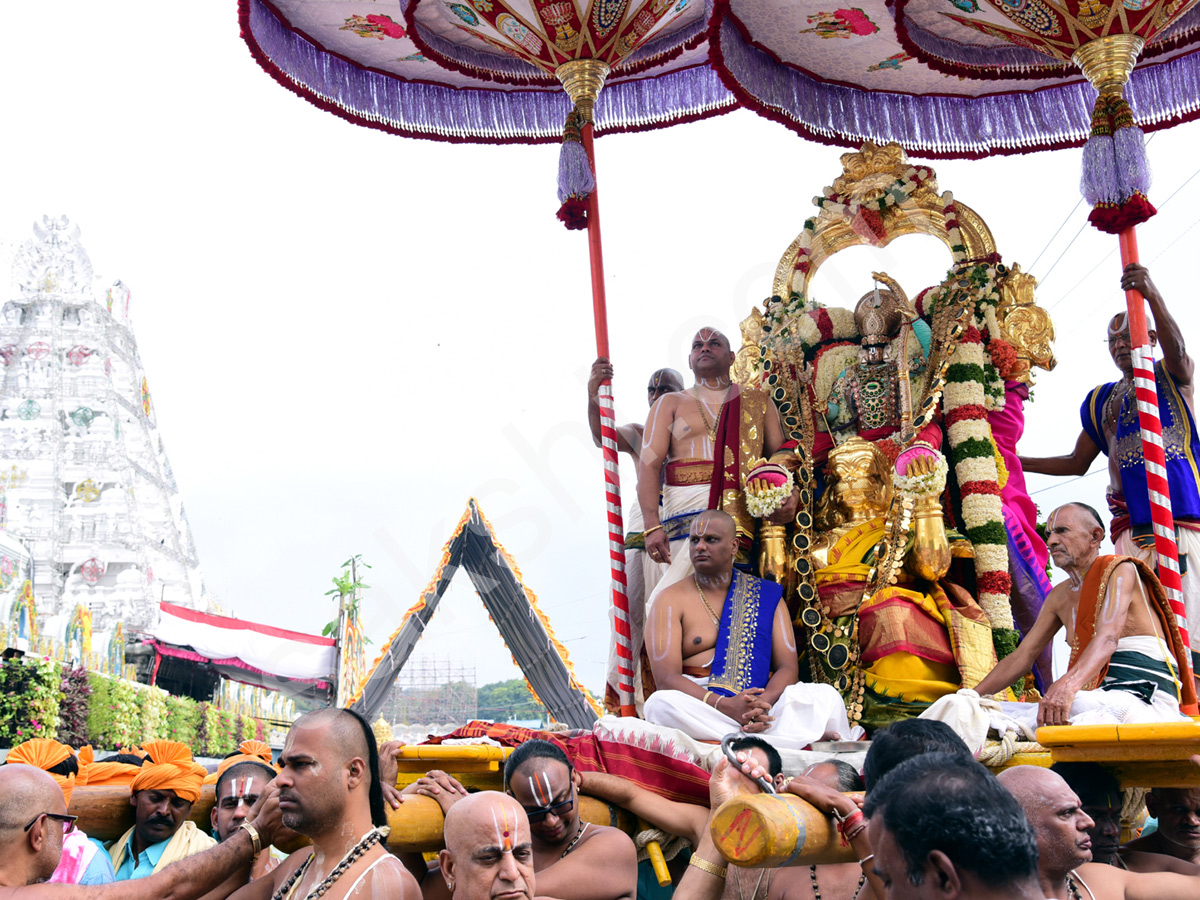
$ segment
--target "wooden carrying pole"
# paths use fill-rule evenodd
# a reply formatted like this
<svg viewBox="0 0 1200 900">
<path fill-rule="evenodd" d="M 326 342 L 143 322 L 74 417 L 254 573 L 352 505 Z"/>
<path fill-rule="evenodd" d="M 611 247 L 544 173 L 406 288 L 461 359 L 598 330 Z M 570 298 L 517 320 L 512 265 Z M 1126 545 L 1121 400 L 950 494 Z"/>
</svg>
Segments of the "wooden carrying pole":
<svg viewBox="0 0 1200 900">
<path fill-rule="evenodd" d="M 853 850 L 841 837 L 833 820 L 802 799 L 793 795 L 747 794 L 731 799 L 719 807 L 711 822 L 711 834 L 717 849 L 728 862 L 744 867 L 761 868 L 800 865 L 817 865 L 852 862 L 858 860 Z"/>
<path fill-rule="evenodd" d="M 617 689 L 622 716 L 635 716 L 633 684 L 633 654 L 626 587 L 624 536 L 615 417 L 611 381 L 606 378 L 599 387 L 598 396 L 600 415 L 611 576 L 611 596 L 618 661 Z M 560 65 L 556 74 L 574 103 L 581 119 L 581 140 L 595 181 L 596 171 L 593 142 L 593 108 L 609 71 L 608 64 L 592 59 L 577 59 Z M 593 187 L 588 198 L 588 237 L 597 355 L 610 359 L 598 194 L 598 187 Z"/>
</svg>

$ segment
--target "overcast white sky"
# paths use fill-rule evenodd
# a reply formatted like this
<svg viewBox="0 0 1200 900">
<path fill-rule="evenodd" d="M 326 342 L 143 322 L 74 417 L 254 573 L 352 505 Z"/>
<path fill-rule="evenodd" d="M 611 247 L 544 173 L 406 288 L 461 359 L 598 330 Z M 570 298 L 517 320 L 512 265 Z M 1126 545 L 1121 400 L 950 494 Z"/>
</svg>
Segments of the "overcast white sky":
<svg viewBox="0 0 1200 900">
<path fill-rule="evenodd" d="M 377 650 L 426 583 L 469 496 L 475 496 L 546 609 L 586 685 L 603 688 L 608 579 L 600 456 L 586 431 L 584 379 L 594 353 L 586 239 L 554 219 L 557 147 L 474 146 L 407 140 L 348 124 L 287 93 L 257 67 L 239 37 L 235 3 L 111 3 L 8 0 L 0 6 L 0 124 L 0 263 L 44 212 L 75 220 L 103 284 L 120 276 L 133 290 L 132 316 L 163 436 L 191 521 L 207 582 L 228 612 L 300 630 L 317 631 L 334 613 L 326 592 L 340 562 L 357 552 L 372 564 L 364 616 Z M 839 150 L 810 143 L 747 111 L 649 134 L 608 136 L 597 143 L 619 419 L 643 418 L 645 376 L 663 364 L 685 369 L 687 341 L 698 326 L 712 323 L 737 335 L 737 323 L 769 293 L 775 264 L 813 210 L 810 198 L 839 173 Z M 1116 241 L 1087 228 L 1077 189 L 1079 150 L 936 165 L 940 185 L 985 216 L 1008 263 L 1019 262 L 1042 280 L 1038 299 L 1056 318 L 1060 367 L 1039 380 L 1022 450 L 1030 455 L 1067 451 L 1078 435 L 1078 406 L 1086 389 L 1115 373 L 1104 343 L 1104 319 L 1122 305 Z M 1191 124 L 1157 135 L 1149 146 L 1162 214 L 1140 230 L 1143 253 L 1190 337 L 1199 320 L 1188 263 L 1195 251 L 1200 193 L 1193 152 L 1200 128 Z M 516 676 L 515 668 L 465 577 L 459 576 L 416 654 L 475 665 L 478 683 Z M 846 306 L 867 289 L 872 267 L 896 275 L 911 295 L 941 279 L 950 258 L 934 239 L 907 238 L 884 251 L 849 250 L 817 276 L 816 299 Z M 1073 482 L 1032 479 L 1041 509 L 1077 498 L 1103 508 L 1103 474 Z"/>
</svg>

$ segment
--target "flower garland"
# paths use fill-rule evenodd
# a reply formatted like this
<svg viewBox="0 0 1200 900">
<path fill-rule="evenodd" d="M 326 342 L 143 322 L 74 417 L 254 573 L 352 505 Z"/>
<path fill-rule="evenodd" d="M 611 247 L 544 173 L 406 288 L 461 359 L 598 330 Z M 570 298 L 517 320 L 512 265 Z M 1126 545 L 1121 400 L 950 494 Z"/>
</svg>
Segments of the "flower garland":
<svg viewBox="0 0 1200 900">
<path fill-rule="evenodd" d="M 779 510 L 792 494 L 792 480 L 789 472 L 787 481 L 781 485 L 762 486 L 752 490 L 748 488 L 745 495 L 746 506 L 751 515 L 757 518 L 766 518 Z M 752 482 L 752 484 L 762 484 L 762 482 Z"/>
<path fill-rule="evenodd" d="M 831 187 L 825 187 L 822 196 L 813 198 L 813 202 L 822 212 L 848 221 L 855 232 L 875 244 L 879 244 L 884 234 L 883 217 L 895 207 L 908 201 L 915 191 L 935 177 L 932 168 L 916 166 L 910 168 L 880 192 L 869 197 L 856 197 L 839 194 Z M 787 323 L 794 322 L 798 330 L 806 328 L 800 320 L 803 313 L 809 310 L 822 308 L 811 302 L 801 293 L 792 293 L 786 302 L 781 297 L 773 297 L 765 304 L 763 349 L 778 352 L 786 349 L 796 343 Z M 814 216 L 806 220 L 799 237 L 793 270 L 807 276 L 812 266 L 812 246 L 819 218 Z M 842 337 L 855 337 L 852 310 L 826 310 L 831 316 L 849 313 L 850 331 Z M 950 239 L 965 253 L 956 222 Z M 810 335 L 800 337 L 807 349 L 819 342 Z M 956 262 L 960 253 L 956 250 Z"/>
<path fill-rule="evenodd" d="M 832 187 L 824 188 L 822 197 L 813 197 L 813 203 L 821 209 L 847 220 L 853 220 L 865 211 L 881 214 L 907 201 L 917 189 L 934 177 L 933 170 L 925 166 L 910 166 L 904 173 L 878 194 L 868 197 L 855 197 L 836 193 Z"/>
<path fill-rule="evenodd" d="M 1008 570 L 1007 536 L 1004 526 L 993 441 L 984 403 L 985 394 L 982 376 L 984 353 L 979 331 L 971 325 L 964 333 L 951 359 L 944 390 L 945 416 L 951 459 L 961 494 L 961 514 L 965 535 L 974 547 L 978 599 L 995 631 L 1010 631 L 1014 627 L 1010 604 L 1011 580 Z"/>
</svg>

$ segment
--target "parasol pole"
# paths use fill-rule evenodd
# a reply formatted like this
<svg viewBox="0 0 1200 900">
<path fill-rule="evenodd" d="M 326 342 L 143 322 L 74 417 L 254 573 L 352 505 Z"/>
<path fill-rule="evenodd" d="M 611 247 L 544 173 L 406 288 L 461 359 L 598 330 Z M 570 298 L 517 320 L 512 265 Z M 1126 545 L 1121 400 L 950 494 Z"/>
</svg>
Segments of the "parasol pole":
<svg viewBox="0 0 1200 900">
<path fill-rule="evenodd" d="M 1190 636 L 1183 598 L 1176 537 L 1165 460 L 1153 359 L 1143 295 L 1135 289 L 1126 292 L 1134 380 L 1139 416 L 1144 461 L 1158 564 L 1157 572 L 1176 618 L 1183 644 L 1190 660 Z M 1139 262 L 1136 226 L 1130 226 L 1118 234 L 1122 266 Z"/>
<path fill-rule="evenodd" d="M 628 601 L 626 589 L 624 530 L 620 490 L 619 461 L 611 380 L 605 379 L 599 387 L 598 396 L 600 415 L 611 575 L 611 602 L 614 613 L 614 634 L 618 659 L 618 697 L 622 716 L 636 716 L 633 685 L 634 672 Z M 555 72 L 573 102 L 581 120 L 580 138 L 594 179 L 596 172 L 593 142 L 593 109 L 611 67 L 597 59 L 581 58 L 560 65 Z M 587 222 L 597 355 L 610 359 L 598 194 L 594 186 L 588 195 Z"/>
<path fill-rule="evenodd" d="M 1174 523 L 1166 469 L 1153 357 L 1150 345 L 1144 297 L 1135 289 L 1126 292 L 1133 372 L 1143 454 L 1158 565 L 1156 569 L 1178 624 L 1186 658 L 1190 663 L 1190 638 L 1183 596 Z M 1139 131 L 1133 144 L 1113 142 L 1111 161 L 1089 158 L 1085 147 L 1083 188 L 1086 196 L 1097 205 L 1089 219 L 1098 229 L 1118 235 L 1122 266 L 1139 262 L 1135 225 L 1156 214 L 1143 192 L 1148 185 L 1148 167 Z M 1089 146 L 1097 139 L 1135 132 L 1132 115 L 1122 94 L 1145 43 L 1141 37 L 1131 34 L 1111 34 L 1086 42 L 1072 56 L 1098 94 Z"/>
</svg>

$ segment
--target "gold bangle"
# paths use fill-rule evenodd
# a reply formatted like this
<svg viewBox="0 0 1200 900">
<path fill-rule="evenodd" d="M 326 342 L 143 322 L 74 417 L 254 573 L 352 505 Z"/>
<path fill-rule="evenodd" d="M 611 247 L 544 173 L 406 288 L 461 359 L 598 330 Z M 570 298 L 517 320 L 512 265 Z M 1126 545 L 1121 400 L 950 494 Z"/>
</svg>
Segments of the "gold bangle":
<svg viewBox="0 0 1200 900">
<path fill-rule="evenodd" d="M 645 530 L 642 532 L 643 539 L 647 536 L 658 530 L 661 530 L 665 527 L 661 524 Z"/>
<path fill-rule="evenodd" d="M 261 838 L 256 828 L 248 822 L 243 821 L 238 827 L 245 830 L 249 835 L 252 841 L 253 855 L 255 858 L 261 853 L 262 847 Z"/>
<path fill-rule="evenodd" d="M 693 866 L 707 873 L 723 879 L 727 878 L 727 867 L 719 866 L 701 858 L 694 853 L 689 860 L 689 866 Z"/>
<path fill-rule="evenodd" d="M 705 690 L 703 697 L 703 702 L 707 705 L 711 705 L 709 702 L 709 698 L 714 694 L 711 690 Z"/>
</svg>

